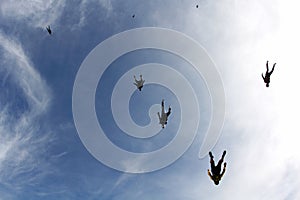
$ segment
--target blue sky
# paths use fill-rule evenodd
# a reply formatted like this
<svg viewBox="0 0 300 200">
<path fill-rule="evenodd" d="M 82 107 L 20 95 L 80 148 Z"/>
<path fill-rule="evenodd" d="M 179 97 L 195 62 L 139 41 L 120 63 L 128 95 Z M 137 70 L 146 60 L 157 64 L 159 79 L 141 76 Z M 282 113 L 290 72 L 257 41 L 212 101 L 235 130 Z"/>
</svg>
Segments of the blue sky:
<svg viewBox="0 0 300 200">
<path fill-rule="evenodd" d="M 105 199 L 109 200 L 160 199 L 295 199 L 300 199 L 300 168 L 298 114 L 300 110 L 297 78 L 297 64 L 300 30 L 295 21 L 299 19 L 296 2 L 263 0 L 246 1 L 226 0 L 219 1 L 193 0 L 138 1 L 90 0 L 75 1 L 53 0 L 21 1 L 1 0 L 0 6 L 0 199 Z M 80 140 L 74 124 L 72 112 L 72 94 L 75 78 L 81 64 L 90 51 L 107 38 L 120 32 L 139 27 L 162 27 L 179 31 L 193 38 L 205 48 L 216 65 L 222 78 L 226 95 L 226 116 L 220 139 L 213 149 L 216 159 L 226 150 L 227 171 L 219 186 L 215 186 L 206 174 L 210 164 L 208 157 L 198 160 L 198 152 L 211 117 L 209 95 L 203 79 L 196 75 L 188 63 L 174 55 L 163 51 L 147 49 L 129 53 L 118 58 L 107 70 L 100 81 L 105 87 L 97 87 L 95 102 L 97 117 L 106 119 L 100 122 L 109 139 L 117 145 L 127 150 L 135 152 L 144 152 L 160 148 L 169 142 L 174 136 L 180 120 L 180 106 L 176 97 L 168 88 L 153 84 L 144 86 L 144 96 L 137 91 L 131 97 L 129 107 L 133 120 L 139 125 L 146 125 L 150 120 L 146 114 L 150 106 L 159 102 L 163 96 L 174 111 L 171 115 L 166 129 L 152 138 L 134 139 L 125 134 L 117 127 L 110 109 L 110 97 L 114 85 L 123 74 L 134 66 L 154 62 L 170 65 L 188 78 L 195 90 L 200 103 L 201 117 L 198 133 L 190 148 L 173 164 L 163 169 L 153 172 L 141 174 L 122 173 L 105 166 L 91 155 Z M 265 71 L 265 60 L 278 63 L 271 80 L 270 88 L 265 88 L 260 74 Z M 50 23 L 54 34 L 49 36 L 45 28 Z M 129 163 L 130 168 L 136 163 Z M 129 88 L 134 86 L 131 82 Z"/>
</svg>

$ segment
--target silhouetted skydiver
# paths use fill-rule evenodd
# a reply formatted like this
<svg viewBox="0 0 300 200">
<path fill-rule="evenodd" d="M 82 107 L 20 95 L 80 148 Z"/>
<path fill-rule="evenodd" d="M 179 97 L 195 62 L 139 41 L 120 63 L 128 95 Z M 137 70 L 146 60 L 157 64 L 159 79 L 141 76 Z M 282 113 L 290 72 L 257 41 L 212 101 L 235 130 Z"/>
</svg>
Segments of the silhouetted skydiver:
<svg viewBox="0 0 300 200">
<path fill-rule="evenodd" d="M 171 113 L 171 109 L 169 105 L 168 112 L 165 112 L 164 105 L 164 100 L 162 100 L 161 105 L 162 110 L 161 112 L 161 116 L 158 111 L 158 113 L 157 113 L 159 118 L 159 122 L 162 126 L 163 129 L 164 127 L 167 123 L 168 117 Z"/>
<path fill-rule="evenodd" d="M 222 157 L 219 161 L 216 167 L 213 159 L 214 158 L 211 152 L 209 152 L 211 168 L 211 173 L 209 169 L 208 170 L 208 174 L 211 179 L 212 181 L 213 179 L 213 181 L 217 186 L 219 183 L 219 182 L 224 174 L 226 170 L 226 166 L 227 164 L 225 161 L 224 166 L 222 173 L 221 172 L 221 166 L 224 160 L 225 154 L 226 156 L 226 152 L 225 149 L 222 155 Z"/>
<path fill-rule="evenodd" d="M 134 15 L 133 13 L 132 18 L 135 18 L 135 14 Z"/>
<path fill-rule="evenodd" d="M 46 28 L 46 29 L 51 36 L 52 32 L 50 28 L 50 26 L 49 24 Z"/>
<path fill-rule="evenodd" d="M 200 6 L 196 5 L 196 9 L 197 8 Z"/>
<path fill-rule="evenodd" d="M 145 81 L 145 80 L 142 79 L 142 75 L 140 75 L 140 80 L 139 81 L 137 80 L 135 74 L 134 76 L 135 81 L 134 86 L 135 84 L 140 91 L 141 91 L 142 87 L 143 89 L 143 85 Z"/>
<path fill-rule="evenodd" d="M 268 62 L 267 60 L 266 66 L 267 70 L 264 78 L 263 74 L 262 72 L 262 77 L 265 83 L 266 83 L 266 87 L 269 87 L 270 79 L 270 77 L 274 70 L 276 63 L 274 63 L 273 67 L 271 71 L 272 72 L 269 72 L 268 63 Z"/>
</svg>

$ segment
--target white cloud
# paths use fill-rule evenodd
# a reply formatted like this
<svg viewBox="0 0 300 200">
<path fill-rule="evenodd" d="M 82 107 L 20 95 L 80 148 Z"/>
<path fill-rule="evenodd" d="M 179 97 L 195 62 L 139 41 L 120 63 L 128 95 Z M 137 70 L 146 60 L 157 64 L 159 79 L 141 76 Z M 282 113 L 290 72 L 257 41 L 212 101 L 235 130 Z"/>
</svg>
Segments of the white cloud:
<svg viewBox="0 0 300 200">
<path fill-rule="evenodd" d="M 45 82 L 40 76 L 40 75 L 33 67 L 31 62 L 23 50 L 22 46 L 11 38 L 4 36 L 0 31 L 0 36 L 1 46 L 4 50 L 4 56 L 8 61 L 4 66 L 11 74 L 14 78 L 14 80 L 22 89 L 26 97 L 27 101 L 31 107 L 31 114 L 35 115 L 44 112 L 47 108 L 49 104 L 51 96 L 50 91 Z"/>
<path fill-rule="evenodd" d="M 16 192 L 21 189 L 26 185 L 34 185 L 42 177 L 46 174 L 51 172 L 47 171 L 47 163 L 43 161 L 42 156 L 47 150 L 45 144 L 52 141 L 52 135 L 40 132 L 43 131 L 36 121 L 40 116 L 46 112 L 49 106 L 51 98 L 51 94 L 49 88 L 40 75 L 34 68 L 30 60 L 26 55 L 20 43 L 0 32 L 0 47 L 3 51 L 3 59 L 0 65 L 8 72 L 11 77 L 12 85 L 21 89 L 23 98 L 29 106 L 27 110 L 23 112 L 20 116 L 15 116 L 16 110 L 11 110 L 10 105 L 17 99 L 10 99 L 9 102 L 0 102 L 0 182 Z M 4 192 L 0 190 L 0 194 Z M 9 88 L 8 93 L 12 88 Z"/>
<path fill-rule="evenodd" d="M 0 3 L 0 10 L 3 17 L 11 18 L 15 20 L 25 20 L 29 24 L 35 27 L 39 27 L 44 28 L 46 25 L 55 23 L 57 19 L 59 19 L 63 11 L 65 4 L 65 0 L 21 0 L 17 1 L 11 0 L 2 0 Z"/>
<path fill-rule="evenodd" d="M 288 81 L 298 80 L 294 77 L 298 70 L 291 70 L 286 58 L 290 51 L 282 48 L 281 42 L 286 43 L 286 34 L 282 39 L 281 29 L 285 22 L 280 19 L 282 11 L 277 2 L 265 1 L 223 1 L 214 5 L 214 12 L 207 10 L 203 12 L 211 13 L 207 24 L 198 24 L 199 28 L 194 31 L 193 36 L 204 39 L 211 54 L 221 71 L 227 95 L 227 117 L 222 138 L 214 150 L 219 152 L 223 149 L 229 149 L 228 171 L 223 181 L 219 192 L 211 195 L 211 199 L 232 199 L 232 193 L 236 199 L 285 199 L 288 195 L 300 187 L 299 182 L 287 180 L 288 174 L 294 174 L 295 179 L 299 179 L 298 175 L 299 167 L 291 168 L 291 162 L 298 167 L 300 163 L 299 148 L 296 144 L 300 137 L 295 133 L 299 129 L 296 124 L 297 112 L 291 113 L 292 107 L 295 111 L 300 109 L 296 101 L 299 95 L 295 95 L 296 85 L 292 86 Z M 265 61 L 269 59 L 271 64 L 278 62 L 271 80 L 270 88 L 265 88 L 260 74 L 265 71 Z M 195 25 L 200 14 L 195 14 L 195 20 L 189 19 Z M 186 29 L 189 31 L 196 27 L 188 25 Z M 290 184 L 285 190 L 281 189 L 284 184 Z M 294 38 L 289 38 L 294 42 L 298 40 Z M 289 17 L 288 23 L 293 20 Z M 286 73 L 290 74 L 289 79 Z"/>
<path fill-rule="evenodd" d="M 151 24 L 154 20 L 160 26 L 170 27 L 185 32 L 203 44 L 214 60 L 220 70 L 224 83 L 227 96 L 227 116 L 222 137 L 214 149 L 216 153 L 220 152 L 224 149 L 228 149 L 228 170 L 217 191 L 212 182 L 204 180 L 195 181 L 178 175 L 173 176 L 186 183 L 181 190 L 175 193 L 180 196 L 188 196 L 188 199 L 218 199 L 284 199 L 289 195 L 300 196 L 296 192 L 300 186 L 299 182 L 290 179 L 299 179 L 300 156 L 299 151 L 299 137 L 297 124 L 299 107 L 299 97 L 296 93 L 298 85 L 297 51 L 291 44 L 299 44 L 298 33 L 300 29 L 295 28 L 297 16 L 297 5 L 270 0 L 260 1 L 245 1 L 225 0 L 216 2 L 206 1 L 197 9 L 191 6 L 183 8 L 181 3 L 171 5 L 171 11 L 165 12 L 158 10 L 152 15 Z M 265 87 L 260 74 L 265 71 L 265 61 L 270 60 L 270 65 L 277 61 L 277 66 L 271 80 L 270 88 Z M 170 189 L 169 182 L 160 183 Z M 198 168 L 205 173 L 206 169 Z M 172 17 L 176 9 L 177 15 Z M 288 178 L 293 174 L 294 178 Z"/>
<path fill-rule="evenodd" d="M 84 26 L 86 23 L 86 16 L 89 12 L 89 8 L 90 9 L 92 4 L 95 5 L 100 5 L 106 12 L 106 16 L 108 16 L 112 13 L 113 9 L 112 3 L 111 0 L 82 0 L 80 4 L 79 5 L 79 12 L 80 16 L 78 24 L 76 26 L 80 27 L 80 28 Z"/>
</svg>

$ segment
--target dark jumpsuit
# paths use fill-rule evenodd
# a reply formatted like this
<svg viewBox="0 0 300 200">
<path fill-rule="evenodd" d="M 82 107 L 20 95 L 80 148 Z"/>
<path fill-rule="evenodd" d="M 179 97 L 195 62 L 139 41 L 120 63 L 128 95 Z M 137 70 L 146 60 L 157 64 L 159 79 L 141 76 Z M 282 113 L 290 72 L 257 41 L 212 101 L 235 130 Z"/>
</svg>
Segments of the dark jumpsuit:
<svg viewBox="0 0 300 200">
<path fill-rule="evenodd" d="M 222 173 L 221 172 L 221 166 L 224 160 L 224 159 L 226 152 L 227 151 L 224 151 L 222 157 L 218 162 L 217 166 L 216 167 L 212 155 L 210 151 L 210 159 L 211 169 L 211 173 L 208 169 L 208 174 L 211 179 L 212 180 L 213 180 L 215 184 L 218 184 L 224 174 L 226 170 L 226 163 L 224 163 L 224 167 Z"/>
</svg>

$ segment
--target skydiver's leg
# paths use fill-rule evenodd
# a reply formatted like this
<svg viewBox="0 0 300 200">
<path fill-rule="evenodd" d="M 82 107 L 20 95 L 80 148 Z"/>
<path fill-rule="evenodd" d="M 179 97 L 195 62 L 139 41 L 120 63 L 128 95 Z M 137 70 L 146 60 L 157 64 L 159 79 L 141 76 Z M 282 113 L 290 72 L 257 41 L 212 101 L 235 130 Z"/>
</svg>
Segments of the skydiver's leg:
<svg viewBox="0 0 300 200">
<path fill-rule="evenodd" d="M 218 165 L 221 169 L 221 164 L 223 163 L 225 155 L 226 155 L 226 152 L 225 149 L 220 160 L 219 161 L 217 167 Z"/>
<path fill-rule="evenodd" d="M 269 71 L 268 64 L 268 60 L 266 64 L 267 72 L 268 74 Z"/>
<path fill-rule="evenodd" d="M 276 63 L 275 62 L 270 73 L 270 75 L 273 73 Z"/>
<path fill-rule="evenodd" d="M 224 150 L 222 156 L 222 158 L 223 160 L 226 154 L 226 150 Z"/>
<path fill-rule="evenodd" d="M 162 100 L 161 104 L 162 112 L 161 110 L 162 116 L 164 112 L 165 114 L 164 105 L 164 100 Z"/>
<path fill-rule="evenodd" d="M 212 170 L 215 166 L 215 164 L 213 158 L 214 158 L 211 152 L 209 152 L 210 160 L 211 168 Z"/>
<path fill-rule="evenodd" d="M 213 158 L 210 158 L 211 170 L 213 172 L 215 168 L 215 164 Z"/>
<path fill-rule="evenodd" d="M 167 118 L 171 113 L 171 108 L 169 107 L 167 114 L 166 112 Z"/>
</svg>

